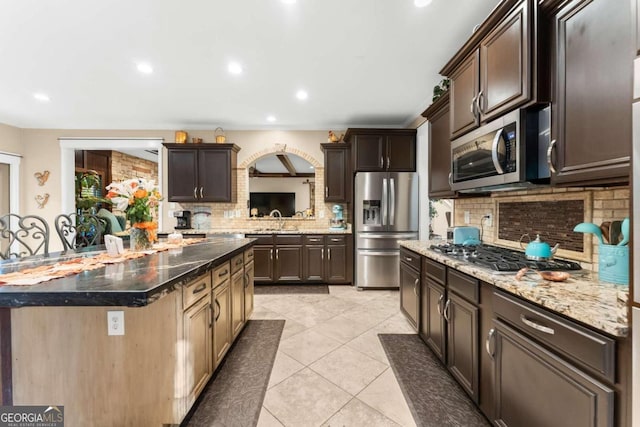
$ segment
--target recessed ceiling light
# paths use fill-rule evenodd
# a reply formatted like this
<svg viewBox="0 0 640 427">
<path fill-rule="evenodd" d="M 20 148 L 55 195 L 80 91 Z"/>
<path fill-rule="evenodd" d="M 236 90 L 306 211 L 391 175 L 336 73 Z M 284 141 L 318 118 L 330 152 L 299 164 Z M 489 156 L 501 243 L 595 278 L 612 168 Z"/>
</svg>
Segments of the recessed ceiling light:
<svg viewBox="0 0 640 427">
<path fill-rule="evenodd" d="M 47 95 L 43 93 L 34 93 L 33 96 L 35 99 L 41 102 L 48 102 L 50 101 L 50 97 Z"/>
<path fill-rule="evenodd" d="M 236 75 L 242 74 L 243 70 L 243 69 L 242 65 L 237 62 L 230 62 L 228 65 L 228 69 L 229 73 Z"/>
<path fill-rule="evenodd" d="M 304 90 L 298 90 L 296 93 L 296 95 L 297 99 L 301 100 L 305 100 L 308 99 L 308 93 Z"/>
<path fill-rule="evenodd" d="M 266 120 L 269 122 L 274 122 L 276 121 L 276 117 L 272 115 L 268 115 L 270 116 L 267 116 Z"/>
<path fill-rule="evenodd" d="M 414 0 L 414 3 L 416 7 L 424 7 L 428 5 L 433 1 L 431 0 Z"/>
<path fill-rule="evenodd" d="M 137 66 L 137 70 L 142 73 L 145 74 L 149 74 L 153 73 L 153 68 L 150 64 L 146 63 L 138 63 Z"/>
</svg>

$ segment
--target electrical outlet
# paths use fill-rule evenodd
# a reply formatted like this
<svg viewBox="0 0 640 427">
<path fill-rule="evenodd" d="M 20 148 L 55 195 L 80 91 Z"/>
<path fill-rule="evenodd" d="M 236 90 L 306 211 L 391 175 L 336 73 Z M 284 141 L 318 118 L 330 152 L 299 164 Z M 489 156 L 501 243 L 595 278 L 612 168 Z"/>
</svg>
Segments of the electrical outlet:
<svg viewBox="0 0 640 427">
<path fill-rule="evenodd" d="M 125 335 L 124 311 L 107 311 L 108 331 L 109 336 Z"/>
<path fill-rule="evenodd" d="M 229 211 L 225 210 L 223 214 L 224 218 L 227 219 L 229 218 Z"/>
<path fill-rule="evenodd" d="M 493 213 L 489 212 L 485 215 L 486 220 L 485 224 L 489 227 L 493 226 L 492 225 L 492 214 Z"/>
<path fill-rule="evenodd" d="M 318 215 L 319 213 L 319 218 L 322 219 L 326 216 L 325 215 L 324 209 L 320 209 L 322 210 L 319 210 Z"/>
<path fill-rule="evenodd" d="M 465 211 L 464 214 L 464 223 L 466 224 L 470 224 L 470 213 L 469 211 Z"/>
</svg>

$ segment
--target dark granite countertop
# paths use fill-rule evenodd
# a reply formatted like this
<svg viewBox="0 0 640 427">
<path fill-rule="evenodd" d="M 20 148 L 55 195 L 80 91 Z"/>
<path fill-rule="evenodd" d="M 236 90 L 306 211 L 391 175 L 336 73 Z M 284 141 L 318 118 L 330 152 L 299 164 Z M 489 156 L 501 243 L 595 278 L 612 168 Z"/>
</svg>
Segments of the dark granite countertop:
<svg viewBox="0 0 640 427">
<path fill-rule="evenodd" d="M 204 242 L 191 245 L 179 249 L 160 252 L 121 263 L 108 265 L 104 268 L 88 271 L 75 275 L 29 286 L 0 286 L 0 307 L 49 306 L 146 306 L 187 282 L 220 264 L 230 257 L 242 252 L 256 240 L 248 238 L 239 239 L 211 238 Z M 52 264 L 62 260 L 95 254 L 95 252 L 80 252 L 72 254 L 56 253 L 48 256 L 40 256 L 18 261 L 8 261 L 0 262 L 0 274 L 6 273 L 45 264 Z"/>
</svg>

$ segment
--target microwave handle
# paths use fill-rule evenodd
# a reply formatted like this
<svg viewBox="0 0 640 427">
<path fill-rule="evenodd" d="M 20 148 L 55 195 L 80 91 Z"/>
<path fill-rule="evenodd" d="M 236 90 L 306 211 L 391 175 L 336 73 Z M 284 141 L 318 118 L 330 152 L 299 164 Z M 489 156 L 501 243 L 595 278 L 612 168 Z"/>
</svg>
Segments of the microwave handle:
<svg viewBox="0 0 640 427">
<path fill-rule="evenodd" d="M 498 160 L 498 146 L 503 129 L 501 128 L 495 134 L 492 146 L 492 160 L 495 168 L 499 175 L 500 174 L 504 174 L 504 171 Z"/>
</svg>

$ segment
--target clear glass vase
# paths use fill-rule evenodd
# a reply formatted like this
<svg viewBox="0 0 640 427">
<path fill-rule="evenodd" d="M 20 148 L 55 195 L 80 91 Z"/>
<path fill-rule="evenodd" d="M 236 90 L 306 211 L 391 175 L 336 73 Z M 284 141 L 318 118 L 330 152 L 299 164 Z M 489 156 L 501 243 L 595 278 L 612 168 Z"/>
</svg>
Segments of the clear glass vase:
<svg viewBox="0 0 640 427">
<path fill-rule="evenodd" d="M 135 223 L 130 230 L 130 250 L 135 252 L 139 251 L 148 250 L 152 248 L 153 241 L 152 234 L 152 230 L 146 228 L 136 227 Z"/>
</svg>

